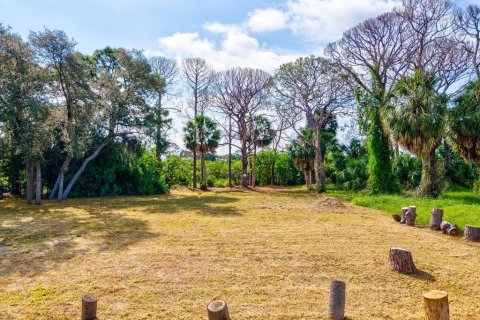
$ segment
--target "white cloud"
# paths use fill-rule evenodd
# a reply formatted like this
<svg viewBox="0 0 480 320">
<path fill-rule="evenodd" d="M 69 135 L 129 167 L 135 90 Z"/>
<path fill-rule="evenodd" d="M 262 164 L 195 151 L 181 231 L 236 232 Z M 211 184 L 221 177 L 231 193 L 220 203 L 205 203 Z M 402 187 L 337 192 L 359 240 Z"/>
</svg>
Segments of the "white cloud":
<svg viewBox="0 0 480 320">
<path fill-rule="evenodd" d="M 197 33 L 177 33 L 171 36 L 158 39 L 160 46 L 160 50 L 146 52 L 147 56 L 160 55 L 180 59 L 188 57 L 200 57 L 205 58 L 216 70 L 225 70 L 236 66 L 258 68 L 272 72 L 282 64 L 288 62 L 295 60 L 299 55 L 286 54 L 278 53 L 273 50 L 262 48 L 256 39 L 243 32 L 234 28 L 224 30 L 223 37 L 220 41 L 215 41 L 203 38 Z M 218 31 L 222 29 L 220 25 L 216 25 L 214 29 Z"/>
<path fill-rule="evenodd" d="M 249 14 L 249 18 L 247 24 L 250 30 L 254 32 L 265 32 L 281 30 L 287 28 L 287 16 L 284 11 L 278 9 L 272 8 L 268 8 L 266 9 L 258 9 L 253 12 Z"/>
<path fill-rule="evenodd" d="M 374 17 L 382 13 L 392 10 L 395 5 L 400 3 L 396 0 L 303 0 L 289 0 L 286 4 L 285 13 L 289 18 L 289 27 L 293 32 L 310 40 L 324 43 L 335 40 L 341 37 L 344 31 L 351 27 L 368 18 Z"/>
</svg>

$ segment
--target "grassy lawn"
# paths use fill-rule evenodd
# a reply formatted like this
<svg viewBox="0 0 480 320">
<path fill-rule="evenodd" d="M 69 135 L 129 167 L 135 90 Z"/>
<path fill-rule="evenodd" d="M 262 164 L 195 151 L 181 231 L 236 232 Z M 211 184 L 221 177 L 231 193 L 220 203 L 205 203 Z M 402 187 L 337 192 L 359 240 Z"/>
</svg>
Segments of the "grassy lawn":
<svg viewBox="0 0 480 320">
<path fill-rule="evenodd" d="M 480 319 L 480 280 L 478 273 L 480 262 L 480 245 L 449 237 L 422 227 L 408 227 L 396 223 L 381 211 L 361 207 L 333 198 L 318 195 L 298 189 L 261 188 L 256 191 L 220 190 L 209 192 L 173 191 L 169 196 L 127 197 L 69 200 L 59 205 L 50 201 L 41 207 L 28 206 L 19 200 L 0 201 L 0 319 L 80 319 L 80 298 L 86 294 L 94 294 L 99 298 L 98 311 L 100 319 L 206 319 L 206 304 L 219 297 L 227 301 L 233 319 L 326 319 L 330 281 L 339 278 L 347 281 L 347 300 L 346 311 L 349 319 L 421 319 L 423 314 L 422 291 L 432 289 L 448 290 L 452 319 Z M 388 251 L 392 246 L 411 249 L 416 266 L 422 271 L 417 275 L 407 276 L 391 271 L 388 264 Z M 458 223 L 456 205 L 457 198 L 441 199 L 447 217 Z M 412 199 L 393 198 L 392 211 L 412 203 Z M 378 199 L 378 206 L 387 201 Z M 425 220 L 421 209 L 421 221 Z"/>
<path fill-rule="evenodd" d="M 330 186 L 328 194 L 351 202 L 359 206 L 378 209 L 390 214 L 396 213 L 400 214 L 402 207 L 407 207 L 411 205 L 417 206 L 417 217 L 416 222 L 424 226 L 428 226 L 430 219 L 432 209 L 437 208 L 444 209 L 444 215 L 443 219 L 457 224 L 463 233 L 464 224 L 480 226 L 480 195 L 475 194 L 469 190 L 464 190 L 446 191 L 440 199 L 414 198 L 410 194 L 400 195 L 369 195 L 364 192 L 343 191 Z"/>
</svg>

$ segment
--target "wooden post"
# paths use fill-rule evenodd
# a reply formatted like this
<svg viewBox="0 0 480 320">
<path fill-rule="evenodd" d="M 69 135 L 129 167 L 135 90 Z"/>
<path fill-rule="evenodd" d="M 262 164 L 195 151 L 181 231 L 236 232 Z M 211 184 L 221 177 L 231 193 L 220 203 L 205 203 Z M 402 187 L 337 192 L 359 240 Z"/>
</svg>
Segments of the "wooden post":
<svg viewBox="0 0 480 320">
<path fill-rule="evenodd" d="M 403 274 L 416 274 L 416 268 L 414 264 L 411 252 L 407 250 L 400 248 L 390 248 L 389 258 L 390 264 L 393 269 Z"/>
<path fill-rule="evenodd" d="M 470 240 L 468 241 L 480 242 L 480 227 L 473 226 L 469 225 L 465 225 L 464 230 L 464 235 L 465 239 Z"/>
<path fill-rule="evenodd" d="M 443 218 L 443 213 L 444 213 L 443 209 L 433 209 L 431 213 L 430 225 L 430 229 L 435 230 L 440 230 L 440 228 Z"/>
<path fill-rule="evenodd" d="M 410 206 L 408 210 L 405 214 L 406 225 L 410 226 L 414 226 L 415 225 L 416 213 L 416 207 L 414 206 Z"/>
<path fill-rule="evenodd" d="M 225 301 L 221 300 L 217 300 L 212 302 L 207 306 L 208 318 L 210 320 L 229 320 L 231 319 L 229 315 L 227 304 Z"/>
<path fill-rule="evenodd" d="M 82 315 L 81 319 L 84 320 L 97 320 L 97 301 L 96 297 L 92 296 L 84 296 L 82 299 Z"/>
<path fill-rule="evenodd" d="M 329 319 L 334 320 L 345 320 L 345 298 L 346 286 L 345 282 L 336 280 L 337 281 L 332 281 L 330 288 L 329 312 Z"/>
<path fill-rule="evenodd" d="M 443 221 L 441 224 L 441 229 L 445 234 L 453 236 L 457 236 L 459 232 L 458 227 L 457 225 L 452 223 L 448 221 Z"/>
<path fill-rule="evenodd" d="M 426 292 L 423 294 L 425 317 L 426 320 L 449 320 L 449 312 L 448 293 L 445 291 L 432 290 Z"/>
<path fill-rule="evenodd" d="M 409 208 L 407 207 L 405 207 L 401 209 L 401 218 L 400 223 L 404 224 L 406 223 L 406 219 L 405 214 L 408 212 Z"/>
</svg>

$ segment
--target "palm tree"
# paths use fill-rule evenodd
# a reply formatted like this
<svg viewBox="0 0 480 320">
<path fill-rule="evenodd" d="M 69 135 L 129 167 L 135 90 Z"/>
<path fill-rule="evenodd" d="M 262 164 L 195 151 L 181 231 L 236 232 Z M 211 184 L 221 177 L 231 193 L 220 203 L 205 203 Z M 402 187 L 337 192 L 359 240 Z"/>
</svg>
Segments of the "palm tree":
<svg viewBox="0 0 480 320">
<path fill-rule="evenodd" d="M 395 87 L 395 106 L 388 109 L 386 117 L 388 126 L 391 132 L 393 137 L 400 145 L 421 158 L 422 162 L 422 171 L 421 182 L 415 193 L 416 196 L 428 196 L 437 197 L 440 195 L 443 185 L 438 175 L 435 156 L 435 151 L 441 142 L 444 129 L 447 100 L 445 96 L 439 96 L 435 90 L 436 80 L 433 74 L 419 70 L 415 70 L 414 74 L 410 76 L 405 76 L 399 80 Z"/>
<path fill-rule="evenodd" d="M 252 146 L 253 150 L 253 158 L 251 164 L 251 183 L 252 187 L 255 187 L 256 173 L 256 159 L 257 147 L 264 148 L 271 144 L 273 139 L 274 131 L 271 127 L 272 127 L 271 121 L 263 115 L 257 115 L 249 118 L 249 134 L 250 138 L 249 141 Z"/>
<path fill-rule="evenodd" d="M 217 124 L 210 118 L 202 115 L 199 115 L 192 120 L 187 122 L 186 126 L 184 129 L 185 134 L 184 139 L 185 144 L 188 149 L 193 152 L 199 152 L 201 156 L 201 190 L 207 190 L 207 176 L 205 162 L 205 156 L 208 151 L 214 153 L 218 145 L 220 138 L 220 132 L 217 128 Z"/>
<path fill-rule="evenodd" d="M 450 143 L 463 157 L 468 162 L 474 164 L 480 174 L 480 80 L 470 84 L 466 89 L 465 93 L 457 99 L 455 108 L 449 110 L 447 119 L 448 125 L 447 136 Z M 475 190 L 480 192 L 480 179 L 475 182 Z"/>
<path fill-rule="evenodd" d="M 313 181 L 312 177 L 312 173 L 314 169 L 315 151 L 314 146 L 315 140 L 315 136 L 314 131 L 308 128 L 304 128 L 300 133 L 298 138 L 293 141 L 288 147 L 289 152 L 293 158 L 295 166 L 299 169 L 303 170 L 306 184 L 308 190 L 313 190 L 312 185 Z"/>
</svg>

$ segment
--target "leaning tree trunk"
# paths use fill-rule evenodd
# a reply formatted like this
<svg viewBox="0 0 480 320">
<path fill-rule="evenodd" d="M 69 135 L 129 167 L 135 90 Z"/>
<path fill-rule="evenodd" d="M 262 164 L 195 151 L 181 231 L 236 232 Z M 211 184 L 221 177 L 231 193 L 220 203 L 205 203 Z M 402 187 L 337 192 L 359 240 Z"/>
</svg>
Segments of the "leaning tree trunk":
<svg viewBox="0 0 480 320">
<path fill-rule="evenodd" d="M 321 135 L 322 131 L 320 127 L 316 130 L 315 145 L 315 170 L 316 186 L 316 190 L 319 194 L 326 191 L 326 179 L 324 165 L 323 160 L 323 156 L 321 150 Z"/>
<path fill-rule="evenodd" d="M 429 227 L 433 230 L 440 230 L 444 211 L 441 209 L 433 209 L 431 213 L 431 217 Z"/>
<path fill-rule="evenodd" d="M 72 159 L 72 156 L 68 155 L 65 160 L 61 167 L 58 179 L 58 187 L 57 202 L 61 202 L 62 200 L 64 188 L 64 177 L 70 163 Z"/>
<path fill-rule="evenodd" d="M 31 160 L 27 160 L 26 163 L 26 201 L 28 204 L 32 204 L 33 190 L 34 179 L 33 174 L 34 176 L 33 168 L 33 164 Z"/>
<path fill-rule="evenodd" d="M 464 235 L 465 239 L 470 240 L 468 241 L 480 242 L 480 227 L 473 226 L 469 225 L 465 225 L 464 230 Z"/>
<path fill-rule="evenodd" d="M 393 269 L 403 274 L 415 274 L 417 270 L 414 264 L 411 252 L 407 250 L 399 248 L 390 248 L 389 258 L 390 264 Z"/>
<path fill-rule="evenodd" d="M 36 160 L 35 164 L 36 174 L 36 188 L 35 201 L 35 205 L 41 205 L 42 187 L 42 181 L 41 164 L 40 160 Z"/>
<path fill-rule="evenodd" d="M 440 179 L 437 169 L 435 154 L 435 148 L 430 153 L 422 157 L 422 172 L 420 184 L 415 193 L 415 196 L 419 197 L 426 196 L 430 196 L 436 198 L 440 195 L 444 184 Z"/>
<path fill-rule="evenodd" d="M 62 200 L 65 200 L 68 196 L 73 187 L 78 179 L 85 169 L 89 162 L 90 162 L 95 159 L 106 145 L 110 142 L 110 138 L 107 138 L 94 152 L 93 154 L 92 154 L 84 160 L 81 166 L 77 171 L 70 181 L 65 190 L 62 196 Z"/>
</svg>

